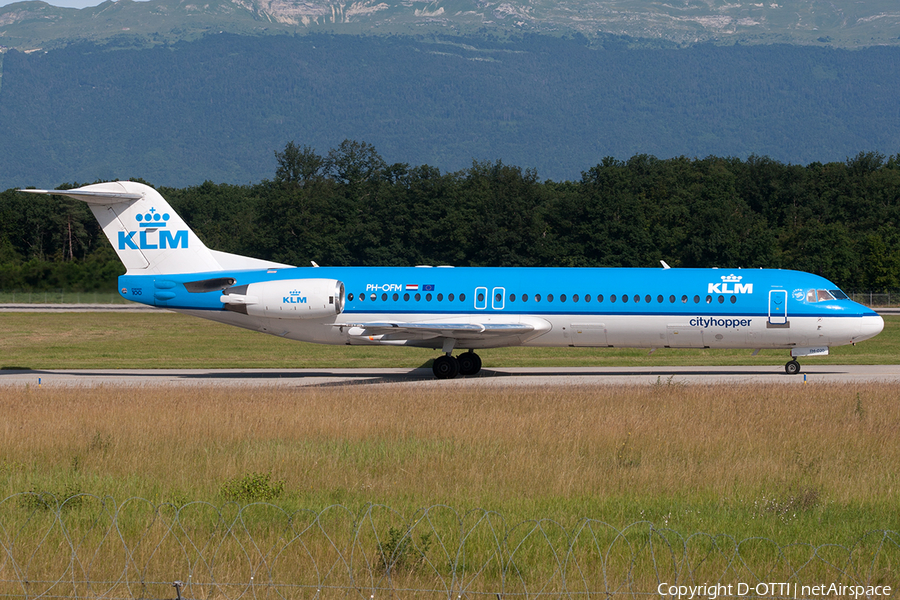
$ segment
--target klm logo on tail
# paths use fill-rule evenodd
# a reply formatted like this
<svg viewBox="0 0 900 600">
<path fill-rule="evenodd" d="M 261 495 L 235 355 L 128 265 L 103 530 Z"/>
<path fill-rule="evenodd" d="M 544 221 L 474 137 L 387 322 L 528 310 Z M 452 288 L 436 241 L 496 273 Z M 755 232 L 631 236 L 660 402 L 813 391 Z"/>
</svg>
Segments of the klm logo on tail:
<svg viewBox="0 0 900 600">
<path fill-rule="evenodd" d="M 170 217 L 168 213 L 160 214 L 155 208 L 151 208 L 147 214 L 137 214 L 135 218 L 139 226 L 139 231 L 124 232 L 118 231 L 118 250 L 128 249 L 145 250 L 188 248 L 188 230 L 173 230 L 166 229 Z"/>
</svg>

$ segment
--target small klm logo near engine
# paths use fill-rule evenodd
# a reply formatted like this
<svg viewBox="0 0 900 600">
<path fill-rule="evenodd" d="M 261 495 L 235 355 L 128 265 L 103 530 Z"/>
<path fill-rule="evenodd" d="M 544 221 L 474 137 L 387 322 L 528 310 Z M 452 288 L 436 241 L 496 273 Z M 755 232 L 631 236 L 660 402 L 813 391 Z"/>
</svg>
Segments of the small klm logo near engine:
<svg viewBox="0 0 900 600">
<path fill-rule="evenodd" d="M 294 290 L 289 292 L 289 296 L 283 297 L 283 304 L 307 304 L 307 297 L 303 296 L 300 290 Z"/>
</svg>

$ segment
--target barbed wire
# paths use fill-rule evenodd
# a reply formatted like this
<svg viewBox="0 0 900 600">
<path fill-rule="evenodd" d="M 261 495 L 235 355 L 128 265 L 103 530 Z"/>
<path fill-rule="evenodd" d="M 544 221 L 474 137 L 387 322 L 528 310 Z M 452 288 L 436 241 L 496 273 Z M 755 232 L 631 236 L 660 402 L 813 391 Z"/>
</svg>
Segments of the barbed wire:
<svg viewBox="0 0 900 600">
<path fill-rule="evenodd" d="M 139 497 L 120 502 L 82 493 L 60 500 L 49 494 L 21 493 L 0 500 L 0 596 L 23 598 L 221 598 L 225 599 L 290 598 L 422 598 L 461 599 L 661 597 L 683 586 L 707 586 L 694 597 L 802 598 L 805 585 L 853 586 L 855 597 L 884 597 L 875 586 L 893 586 L 888 596 L 895 596 L 900 564 L 900 532 L 882 530 L 868 531 L 851 545 L 780 544 L 763 536 L 739 540 L 729 535 L 698 532 L 687 536 L 644 520 L 619 528 L 599 520 L 583 519 L 568 528 L 549 518 L 508 523 L 502 514 L 481 508 L 461 513 L 443 504 L 419 509 L 410 518 L 385 505 L 368 505 L 356 512 L 342 505 L 289 512 L 271 503 L 214 505 L 210 503 L 158 504 Z"/>
</svg>

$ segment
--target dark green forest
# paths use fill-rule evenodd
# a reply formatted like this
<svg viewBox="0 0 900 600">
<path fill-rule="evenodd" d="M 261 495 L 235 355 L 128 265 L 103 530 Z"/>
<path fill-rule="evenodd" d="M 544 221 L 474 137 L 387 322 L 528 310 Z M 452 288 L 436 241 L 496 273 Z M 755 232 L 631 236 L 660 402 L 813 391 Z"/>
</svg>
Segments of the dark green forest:
<svg viewBox="0 0 900 600">
<path fill-rule="evenodd" d="M 699 45 L 682 48 L 630 48 L 627 40 L 609 36 L 594 40 L 531 35 L 502 40 L 485 37 L 429 37 L 322 35 L 253 37 L 224 34 L 145 49 L 129 37 L 104 45 L 81 43 L 45 52 L 6 52 L 0 93 L 0 189 L 25 186 L 52 187 L 66 181 L 141 177 L 162 186 L 187 187 L 210 181 L 243 185 L 272 177 L 272 151 L 295 139 L 319 149 L 335 147 L 344 139 L 362 139 L 376 146 L 388 161 L 431 165 L 445 171 L 465 170 L 475 161 L 498 161 L 535 169 L 541 179 L 578 181 L 581 170 L 610 155 L 622 161 L 642 152 L 659 157 L 764 156 L 792 164 L 841 161 L 862 151 L 900 153 L 900 47 L 874 47 L 855 51 L 782 45 L 732 46 Z"/>
<path fill-rule="evenodd" d="M 497 161 L 475 162 L 460 171 L 444 172 L 429 165 L 389 164 L 370 143 L 346 140 L 326 153 L 291 142 L 272 156 L 273 178 L 257 184 L 237 185 L 211 183 L 182 188 L 158 188 L 207 245 L 215 249 L 303 266 L 313 260 L 322 265 L 592 266 L 656 267 L 662 259 L 673 267 L 792 268 L 824 275 L 846 290 L 895 290 L 900 282 L 900 155 L 888 157 L 872 151 L 841 162 L 792 165 L 756 155 L 748 158 L 658 159 L 642 153 L 624 161 L 608 158 L 583 172 L 579 181 L 540 181 L 535 171 Z M 85 204 L 58 196 L 40 197 L 9 190 L 0 194 L 0 290 L 29 289 L 113 290 L 123 269 Z"/>
</svg>

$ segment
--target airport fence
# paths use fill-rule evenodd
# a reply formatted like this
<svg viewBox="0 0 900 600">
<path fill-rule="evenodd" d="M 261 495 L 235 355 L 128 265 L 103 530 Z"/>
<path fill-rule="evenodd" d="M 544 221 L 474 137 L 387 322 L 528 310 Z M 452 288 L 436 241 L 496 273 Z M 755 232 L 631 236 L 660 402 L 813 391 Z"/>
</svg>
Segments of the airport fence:
<svg viewBox="0 0 900 600">
<path fill-rule="evenodd" d="M 0 304 L 134 304 L 123 298 L 117 293 L 113 291 L 104 291 L 82 292 L 56 289 L 58 290 L 31 291 L 27 290 L 0 290 Z"/>
<path fill-rule="evenodd" d="M 900 292 L 880 292 L 863 291 L 859 292 L 852 292 L 848 293 L 849 297 L 856 302 L 872 308 L 893 307 L 900 305 Z"/>
<path fill-rule="evenodd" d="M 339 505 L 289 512 L 269 503 L 213 505 L 209 503 L 157 504 L 138 497 L 118 503 L 111 499 L 76 493 L 61 502 L 49 494 L 21 493 L 0 500 L 0 596 L 23 598 L 78 598 L 133 599 L 168 598 L 223 599 L 414 598 L 418 599 L 657 598 L 676 600 L 679 586 L 694 586 L 694 598 L 879 598 L 896 596 L 900 566 L 900 531 L 869 531 L 848 544 L 783 544 L 767 538 L 736 539 L 728 535 L 699 532 L 687 535 L 643 521 L 620 527 L 586 518 L 568 526 L 550 519 L 508 523 L 500 513 L 480 509 L 461 513 L 448 506 L 434 505 L 404 516 L 387 506 L 369 505 L 357 511 Z"/>
</svg>

